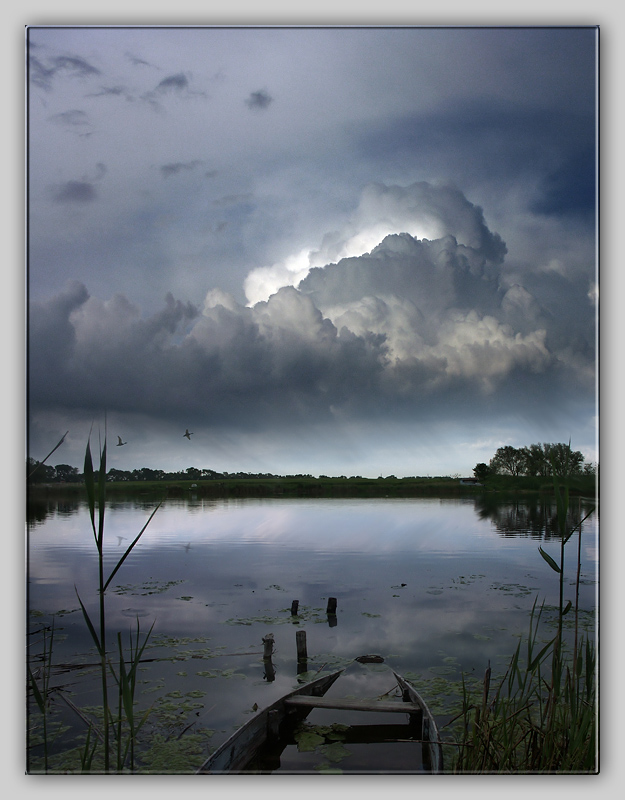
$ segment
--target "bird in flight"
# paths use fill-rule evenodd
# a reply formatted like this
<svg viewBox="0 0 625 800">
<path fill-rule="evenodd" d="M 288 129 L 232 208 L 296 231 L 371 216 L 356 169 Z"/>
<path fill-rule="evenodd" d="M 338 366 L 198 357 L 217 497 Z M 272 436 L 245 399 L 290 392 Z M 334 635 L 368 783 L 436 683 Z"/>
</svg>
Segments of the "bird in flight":
<svg viewBox="0 0 625 800">
<path fill-rule="evenodd" d="M 123 442 L 120 436 L 118 436 L 118 442 L 116 446 L 122 446 L 126 444 L 127 444 L 127 442 Z"/>
<path fill-rule="evenodd" d="M 187 427 L 184 434 L 182 435 L 190 440 L 190 438 L 192 434 L 192 432 L 189 432 Z"/>
</svg>

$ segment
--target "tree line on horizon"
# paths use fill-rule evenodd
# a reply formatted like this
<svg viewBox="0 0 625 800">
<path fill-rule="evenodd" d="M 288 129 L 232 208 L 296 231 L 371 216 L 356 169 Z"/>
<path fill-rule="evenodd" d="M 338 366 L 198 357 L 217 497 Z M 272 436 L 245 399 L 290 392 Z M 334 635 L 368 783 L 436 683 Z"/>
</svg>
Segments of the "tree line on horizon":
<svg viewBox="0 0 625 800">
<path fill-rule="evenodd" d="M 566 444 L 537 443 L 526 447 L 516 448 L 508 445 L 499 448 L 489 463 L 478 463 L 473 469 L 474 477 L 482 482 L 490 475 L 502 475 L 540 477 L 550 477 L 553 473 L 553 464 L 559 476 L 594 475 L 598 474 L 598 465 L 586 461 L 581 451 L 574 451 Z M 211 469 L 191 467 L 178 471 L 170 471 L 143 467 L 138 469 L 126 470 L 111 468 L 107 473 L 107 481 L 117 482 L 225 480 L 240 479 L 275 479 L 286 478 L 313 479 L 313 474 L 278 475 L 270 473 L 220 472 Z M 29 457 L 26 464 L 27 482 L 34 484 L 49 483 L 81 483 L 84 479 L 83 473 L 77 468 L 67 464 L 48 465 Z M 331 479 L 326 475 L 320 475 L 319 479 Z M 335 479 L 347 479 L 342 474 Z M 446 477 L 459 478 L 459 474 Z M 388 475 L 387 479 L 398 479 Z"/>
<path fill-rule="evenodd" d="M 579 451 L 572 450 L 570 444 L 556 443 L 537 443 L 524 447 L 516 448 L 509 445 L 498 448 L 495 454 L 488 464 L 484 463 L 478 463 L 473 470 L 475 477 L 482 482 L 490 475 L 502 475 L 538 477 L 549 477 L 555 474 L 562 477 L 581 475 L 596 475 L 598 471 L 598 465 L 591 462 L 586 462 L 583 454 Z"/>
<path fill-rule="evenodd" d="M 221 472 L 210 469 L 201 469 L 193 467 L 178 471 L 168 471 L 144 467 L 127 471 L 114 468 L 109 469 L 107 473 L 107 481 L 116 482 L 122 482 L 180 480 L 215 480 L 249 478 L 258 479 L 267 479 L 285 477 L 269 473 Z M 84 479 L 84 475 L 79 469 L 68 464 L 48 465 L 29 457 L 26 466 L 28 481 L 32 483 L 81 483 Z M 312 478 L 312 475 L 297 474 L 288 477 L 307 478 Z"/>
</svg>

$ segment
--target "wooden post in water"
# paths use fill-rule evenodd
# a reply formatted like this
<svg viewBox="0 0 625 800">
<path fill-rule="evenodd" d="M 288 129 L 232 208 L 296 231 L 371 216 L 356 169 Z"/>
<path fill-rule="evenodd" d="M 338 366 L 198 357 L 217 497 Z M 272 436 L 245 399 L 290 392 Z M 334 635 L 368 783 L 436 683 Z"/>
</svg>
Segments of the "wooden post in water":
<svg viewBox="0 0 625 800">
<path fill-rule="evenodd" d="M 264 676 L 268 682 L 272 682 L 275 678 L 275 669 L 271 657 L 273 652 L 274 640 L 274 634 L 270 633 L 263 637 L 263 642 L 264 648 L 263 659 L 265 671 L 265 675 Z"/>
<path fill-rule="evenodd" d="M 270 633 L 263 637 L 262 641 L 264 646 L 263 659 L 271 658 L 273 652 L 274 640 L 274 634 Z"/>
<path fill-rule="evenodd" d="M 327 614 L 329 626 L 333 627 L 337 625 L 336 609 L 337 609 L 337 598 L 333 597 L 329 597 L 328 600 L 326 612 Z"/>
<path fill-rule="evenodd" d="M 297 657 L 298 661 L 307 659 L 306 630 L 298 630 L 296 633 L 296 637 Z"/>
<path fill-rule="evenodd" d="M 307 671 L 308 668 L 307 663 L 307 654 L 306 631 L 302 630 L 297 630 L 296 635 L 297 663 L 297 675 L 301 674 Z"/>
<path fill-rule="evenodd" d="M 295 617 L 298 613 L 299 600 L 294 600 L 292 601 L 291 610 L 291 615 Z"/>
</svg>

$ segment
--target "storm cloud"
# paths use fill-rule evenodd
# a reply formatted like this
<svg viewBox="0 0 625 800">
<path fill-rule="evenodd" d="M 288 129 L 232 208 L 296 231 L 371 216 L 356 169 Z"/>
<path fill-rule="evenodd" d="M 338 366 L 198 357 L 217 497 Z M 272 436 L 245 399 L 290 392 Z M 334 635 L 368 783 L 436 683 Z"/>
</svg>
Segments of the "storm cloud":
<svg viewBox="0 0 625 800">
<path fill-rule="evenodd" d="M 260 90 L 251 93 L 245 102 L 248 107 L 253 110 L 263 110 L 268 108 L 274 100 L 265 90 Z"/>
<path fill-rule="evenodd" d="M 425 459 L 464 472 L 500 445 L 569 439 L 593 460 L 596 427 L 596 29 L 302 28 L 40 28 L 29 30 L 29 431 L 34 451 L 71 427 L 65 448 L 76 447 L 103 413 L 125 430 L 130 445 L 115 457 L 165 467 L 189 456 L 188 441 L 172 444 L 193 424 L 195 451 L 207 466 L 248 469 L 342 472 L 352 463 L 368 474 L 425 472 Z"/>
<path fill-rule="evenodd" d="M 434 228 L 454 230 L 464 243 L 448 232 L 436 239 L 419 239 L 405 232 L 388 235 L 369 252 L 313 269 L 297 288 L 285 285 L 265 300 L 244 306 L 220 289 L 209 290 L 201 308 L 167 296 L 164 309 L 147 318 L 122 294 L 105 301 L 88 296 L 87 287 L 75 284 L 45 304 L 33 306 L 33 319 L 48 321 L 32 328 L 31 347 L 47 365 L 41 381 L 35 369 L 31 390 L 34 403 L 85 410 L 96 405 L 118 412 L 148 413 L 163 417 L 192 417 L 208 425 L 276 426 L 279 430 L 311 421 L 328 422 L 346 417 L 373 422 L 382 413 L 428 419 L 441 402 L 449 404 L 453 398 L 481 400 L 489 409 L 503 395 L 509 405 L 513 385 L 517 407 L 531 413 L 537 383 L 556 398 L 568 380 L 592 394 L 594 374 L 590 343 L 571 351 L 572 330 L 565 351 L 557 347 L 559 322 L 543 309 L 539 299 L 519 285 L 506 286 L 502 275 L 506 244 L 486 227 L 481 209 L 472 206 L 459 191 L 420 185 L 406 189 L 376 185 L 367 191 L 364 205 L 370 212 L 369 193 L 383 198 L 418 197 L 416 215 Z M 579 337 L 590 333 L 594 310 L 587 293 L 577 299 Z M 47 379 L 51 371 L 63 377 L 53 392 Z M 368 213 L 362 216 L 368 225 L 373 217 Z"/>
</svg>

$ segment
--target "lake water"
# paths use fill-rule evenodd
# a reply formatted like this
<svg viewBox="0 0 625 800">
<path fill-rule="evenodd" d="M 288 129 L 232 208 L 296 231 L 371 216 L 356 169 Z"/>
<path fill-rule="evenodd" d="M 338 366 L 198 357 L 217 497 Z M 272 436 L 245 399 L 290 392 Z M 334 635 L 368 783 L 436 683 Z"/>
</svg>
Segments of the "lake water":
<svg viewBox="0 0 625 800">
<path fill-rule="evenodd" d="M 558 576 L 539 555 L 538 547 L 560 560 L 552 506 L 546 501 L 502 504 L 484 499 L 250 500 L 208 501 L 193 498 L 167 501 L 159 510 L 107 591 L 107 626 L 113 651 L 118 630 L 127 638 L 139 618 L 142 633 L 154 626 L 141 670 L 137 698 L 141 707 L 155 706 L 142 734 L 151 746 L 144 760 L 155 771 L 190 771 L 254 713 L 297 686 L 296 631 L 306 631 L 308 673 L 344 666 L 363 654 L 381 654 L 385 665 L 351 666 L 346 674 L 356 683 L 369 674 L 393 687 L 392 669 L 411 679 L 443 726 L 455 709 L 461 676 L 480 681 L 490 661 L 494 673 L 503 671 L 521 635 L 526 635 L 533 601 L 544 602 L 542 640 L 551 639 L 558 600 Z M 28 601 L 31 653 L 35 667 L 42 640 L 41 629 L 54 619 L 53 683 L 65 687 L 54 702 L 59 721 L 68 726 L 54 746 L 61 753 L 84 737 L 85 723 L 60 697 L 63 693 L 75 707 L 88 711 L 98 704 L 97 670 L 69 668 L 97 661 L 75 592 L 97 620 L 97 556 L 87 508 L 78 502 L 51 502 L 32 511 L 28 533 Z M 114 500 L 107 509 L 105 537 L 106 563 L 109 571 L 144 524 L 156 503 Z M 594 632 L 598 583 L 598 524 L 595 514 L 582 525 L 580 603 L 584 628 Z M 575 601 L 577 532 L 567 546 L 565 598 Z M 263 636 L 273 633 L 275 644 L 270 670 L 263 662 Z M 337 599 L 336 616 L 325 614 L 329 596 Z M 34 747 L 30 767 L 36 772 L 41 749 Z M 60 770 L 72 763 L 69 754 L 56 762 Z M 290 616 L 293 600 L 299 600 L 299 617 Z"/>
</svg>

